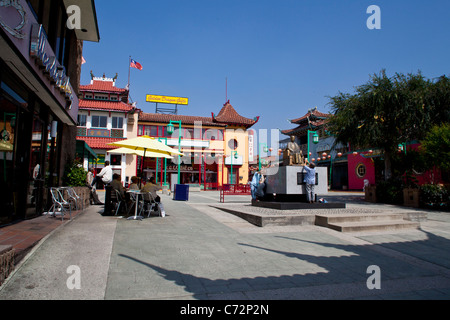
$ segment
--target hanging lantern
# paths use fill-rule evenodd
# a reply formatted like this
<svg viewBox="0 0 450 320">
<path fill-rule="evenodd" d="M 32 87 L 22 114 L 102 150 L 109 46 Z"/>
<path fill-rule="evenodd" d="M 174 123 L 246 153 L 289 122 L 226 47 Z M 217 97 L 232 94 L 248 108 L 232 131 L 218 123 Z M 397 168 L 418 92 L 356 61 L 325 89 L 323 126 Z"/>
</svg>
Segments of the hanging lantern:
<svg viewBox="0 0 450 320">
<path fill-rule="evenodd" d="M 339 157 L 343 156 L 342 155 L 342 153 L 340 152 L 336 155 Z"/>
<path fill-rule="evenodd" d="M 326 157 L 324 156 L 323 155 L 322 160 L 326 160 Z"/>
<path fill-rule="evenodd" d="M 170 122 L 167 126 L 167 130 L 168 134 L 173 134 L 174 130 L 174 125 L 171 123 Z"/>
<path fill-rule="evenodd" d="M 318 144 L 319 142 L 319 136 L 316 131 L 313 136 L 313 142 L 314 144 Z"/>
<path fill-rule="evenodd" d="M 328 159 L 331 159 L 331 155 L 328 155 Z"/>
<path fill-rule="evenodd" d="M 327 153 L 325 152 L 321 155 L 324 157 L 328 156 L 327 155 Z"/>
<path fill-rule="evenodd" d="M 357 155 L 358 154 L 355 150 L 355 152 L 353 152 L 353 155 Z"/>
<path fill-rule="evenodd" d="M 314 158 L 312 158 L 312 162 L 313 162 L 317 159 Z"/>
</svg>

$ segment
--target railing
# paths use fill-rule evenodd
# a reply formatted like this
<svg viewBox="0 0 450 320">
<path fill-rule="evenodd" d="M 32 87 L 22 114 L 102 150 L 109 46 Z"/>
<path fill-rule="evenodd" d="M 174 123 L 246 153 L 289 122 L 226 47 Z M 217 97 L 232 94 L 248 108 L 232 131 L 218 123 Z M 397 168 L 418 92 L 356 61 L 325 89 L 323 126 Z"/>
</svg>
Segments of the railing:
<svg viewBox="0 0 450 320">
<path fill-rule="evenodd" d="M 224 196 L 227 195 L 251 195 L 251 186 L 247 184 L 224 184 L 220 189 L 220 202 L 223 203 L 224 201 Z"/>
</svg>

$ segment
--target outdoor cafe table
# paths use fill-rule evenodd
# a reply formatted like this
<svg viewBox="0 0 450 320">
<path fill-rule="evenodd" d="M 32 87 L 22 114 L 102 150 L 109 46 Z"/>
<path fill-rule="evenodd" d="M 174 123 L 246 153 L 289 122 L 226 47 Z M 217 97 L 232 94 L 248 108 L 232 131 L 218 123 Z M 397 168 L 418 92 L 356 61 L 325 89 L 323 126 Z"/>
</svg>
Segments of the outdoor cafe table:
<svg viewBox="0 0 450 320">
<path fill-rule="evenodd" d="M 142 220 L 143 218 L 143 216 L 139 216 L 137 215 L 139 200 L 139 195 L 143 195 L 147 193 L 139 190 L 128 190 L 127 193 L 136 195 L 135 196 L 135 215 L 128 218 L 126 219 L 129 220 Z"/>
</svg>

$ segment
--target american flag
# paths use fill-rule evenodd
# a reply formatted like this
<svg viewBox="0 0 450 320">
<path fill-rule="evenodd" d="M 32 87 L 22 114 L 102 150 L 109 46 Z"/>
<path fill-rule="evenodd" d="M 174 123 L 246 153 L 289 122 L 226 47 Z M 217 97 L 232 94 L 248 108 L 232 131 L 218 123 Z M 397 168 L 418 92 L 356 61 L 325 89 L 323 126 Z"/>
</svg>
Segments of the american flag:
<svg viewBox="0 0 450 320">
<path fill-rule="evenodd" d="M 132 59 L 131 58 L 130 67 L 135 68 L 141 70 L 143 69 L 142 65 L 134 60 Z"/>
</svg>

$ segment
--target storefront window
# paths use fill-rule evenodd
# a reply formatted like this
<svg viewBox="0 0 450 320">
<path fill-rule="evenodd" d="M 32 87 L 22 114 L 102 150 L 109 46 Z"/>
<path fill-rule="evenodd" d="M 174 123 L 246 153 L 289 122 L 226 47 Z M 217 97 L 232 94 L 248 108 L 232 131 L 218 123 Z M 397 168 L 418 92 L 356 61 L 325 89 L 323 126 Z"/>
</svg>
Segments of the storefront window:
<svg viewBox="0 0 450 320">
<path fill-rule="evenodd" d="M 18 93 L 18 90 L 16 90 L 2 81 L 0 85 L 0 204 L 1 208 L 0 213 L 0 225 L 6 224 L 15 219 L 17 219 L 20 212 L 20 202 L 23 198 L 19 198 L 21 191 L 25 194 L 19 187 L 16 174 L 20 168 L 16 167 L 17 157 L 17 149 L 19 116 L 18 111 L 21 105 L 26 105 L 26 97 Z"/>
</svg>

